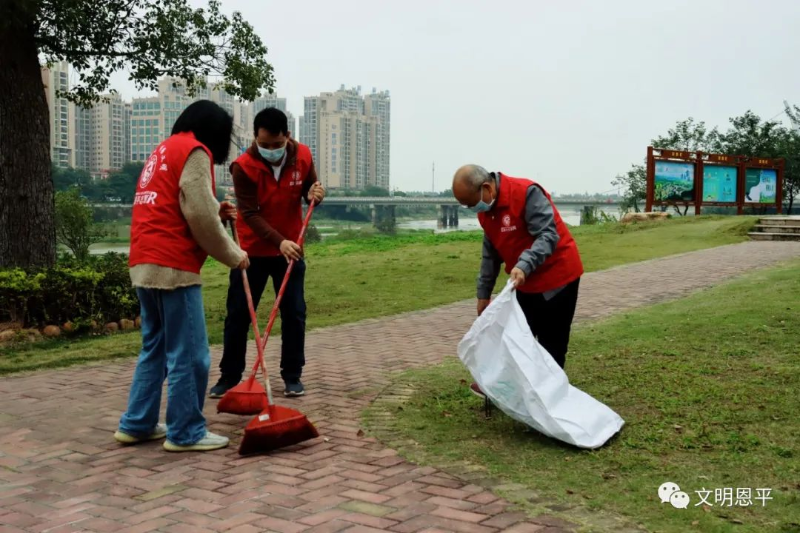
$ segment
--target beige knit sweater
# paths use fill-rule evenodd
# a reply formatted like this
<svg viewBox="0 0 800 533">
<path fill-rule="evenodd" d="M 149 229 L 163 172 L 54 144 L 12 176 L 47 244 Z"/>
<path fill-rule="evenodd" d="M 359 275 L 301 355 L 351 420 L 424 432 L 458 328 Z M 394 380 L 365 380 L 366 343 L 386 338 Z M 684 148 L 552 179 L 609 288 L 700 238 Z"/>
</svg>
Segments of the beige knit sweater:
<svg viewBox="0 0 800 533">
<path fill-rule="evenodd" d="M 237 267 L 245 257 L 245 252 L 234 243 L 227 233 L 219 217 L 220 206 L 213 194 L 211 186 L 211 161 L 203 149 L 196 149 L 188 157 L 179 181 L 180 193 L 180 205 L 182 213 L 186 219 L 193 237 L 201 247 L 205 251 L 213 258 L 231 268 Z M 152 264 L 140 264 L 129 269 L 133 287 L 169 290 L 202 284 L 201 276 L 194 273 Z"/>
</svg>

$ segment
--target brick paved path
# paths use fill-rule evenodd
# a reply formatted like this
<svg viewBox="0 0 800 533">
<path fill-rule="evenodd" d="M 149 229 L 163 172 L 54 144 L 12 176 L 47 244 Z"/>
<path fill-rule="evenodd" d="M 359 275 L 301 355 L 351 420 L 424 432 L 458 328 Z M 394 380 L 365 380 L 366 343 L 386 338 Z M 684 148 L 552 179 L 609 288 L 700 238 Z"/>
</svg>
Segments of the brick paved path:
<svg viewBox="0 0 800 533">
<path fill-rule="evenodd" d="M 416 467 L 373 440 L 359 436 L 359 414 L 373 396 L 362 392 L 386 384 L 389 372 L 437 362 L 445 355 L 454 355 L 457 342 L 473 320 L 474 303 L 470 301 L 434 310 L 316 331 L 308 335 L 309 363 L 305 378 L 311 394 L 296 403 L 315 423 L 324 437 L 275 455 L 242 459 L 235 452 L 246 418 L 215 414 L 215 402 L 208 401 L 206 411 L 212 430 L 234 437 L 231 448 L 215 453 L 174 455 L 164 452 L 159 443 L 120 448 L 111 440 L 124 405 L 135 361 L 43 372 L 0 380 L 0 532 L 59 532 L 78 531 L 141 532 L 147 531 L 202 532 L 213 531 L 346 532 L 357 533 L 384 530 L 406 533 L 434 530 L 485 533 L 496 531 L 553 532 L 570 530 L 572 525 L 546 515 L 530 519 L 508 510 L 509 504 L 482 488 L 430 468 Z M 790 258 L 800 257 L 800 244 L 753 242 L 654 261 L 587 275 L 582 283 L 578 320 L 591 319 L 698 290 L 731 277 Z M 273 343 L 270 361 L 276 361 Z"/>
</svg>

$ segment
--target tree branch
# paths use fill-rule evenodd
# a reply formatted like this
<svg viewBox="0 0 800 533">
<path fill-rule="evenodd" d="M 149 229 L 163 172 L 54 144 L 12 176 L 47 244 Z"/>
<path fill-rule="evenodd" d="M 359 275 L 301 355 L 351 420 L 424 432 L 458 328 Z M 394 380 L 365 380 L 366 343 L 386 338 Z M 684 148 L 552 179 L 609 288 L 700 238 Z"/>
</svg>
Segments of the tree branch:
<svg viewBox="0 0 800 533">
<path fill-rule="evenodd" d="M 134 57 L 140 54 L 140 51 L 133 51 L 123 52 L 108 50 L 72 50 L 64 49 L 54 43 L 50 40 L 42 37 L 37 37 L 35 40 L 38 45 L 46 47 L 55 54 L 66 57 L 72 56 L 75 57 L 95 57 L 99 56 L 106 57 L 126 57 L 124 58 Z"/>
<path fill-rule="evenodd" d="M 132 13 L 137 0 L 129 0 L 127 5 L 122 9 L 125 11 L 124 15 L 120 17 L 118 12 L 115 18 L 114 30 L 111 32 L 109 32 L 109 37 L 107 45 L 108 49 L 112 49 L 114 45 L 113 41 L 118 32 L 122 31 L 122 24 L 129 18 Z"/>
</svg>

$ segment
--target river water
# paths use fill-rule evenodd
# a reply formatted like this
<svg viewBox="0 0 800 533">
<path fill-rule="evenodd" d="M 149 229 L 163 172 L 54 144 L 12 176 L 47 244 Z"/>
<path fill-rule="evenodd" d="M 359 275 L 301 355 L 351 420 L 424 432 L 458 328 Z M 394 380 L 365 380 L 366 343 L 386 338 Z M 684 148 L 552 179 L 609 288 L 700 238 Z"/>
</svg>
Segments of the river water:
<svg viewBox="0 0 800 533">
<path fill-rule="evenodd" d="M 440 228 L 438 220 L 433 219 L 402 221 L 397 224 L 398 229 L 415 230 L 432 230 L 436 233 L 443 233 L 455 231 L 475 231 L 481 229 L 477 218 L 463 211 L 459 215 L 459 226 L 455 228 Z M 101 255 L 109 252 L 128 253 L 129 249 L 128 244 L 100 244 L 92 247 L 90 252 L 94 255 Z M 566 208 L 559 211 L 567 224 L 575 226 L 580 225 L 580 208 Z M 319 228 L 324 237 L 336 235 L 335 229 L 320 225 Z M 602 211 L 609 215 L 619 217 L 615 209 L 603 209 Z M 359 226 L 354 224 L 349 229 L 358 230 Z"/>
<path fill-rule="evenodd" d="M 438 220 L 421 220 L 403 221 L 398 223 L 398 229 L 417 230 L 433 230 L 437 233 L 441 233 L 455 231 L 473 231 L 481 229 L 479 224 L 477 218 L 465 211 L 459 212 L 459 224 L 457 228 L 440 228 Z M 576 207 L 567 207 L 559 210 L 564 221 L 569 225 L 576 226 L 580 224 L 580 208 Z M 619 217 L 618 211 L 613 208 L 599 210 L 611 216 Z"/>
</svg>

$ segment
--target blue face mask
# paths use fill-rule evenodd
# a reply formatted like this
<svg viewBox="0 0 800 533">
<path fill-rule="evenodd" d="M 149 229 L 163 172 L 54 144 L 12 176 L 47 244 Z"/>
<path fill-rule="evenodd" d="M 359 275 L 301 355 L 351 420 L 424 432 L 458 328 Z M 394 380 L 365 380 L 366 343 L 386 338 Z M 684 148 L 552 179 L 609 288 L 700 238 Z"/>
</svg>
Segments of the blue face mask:
<svg viewBox="0 0 800 533">
<path fill-rule="evenodd" d="M 258 146 L 258 150 L 261 156 L 266 160 L 271 163 L 278 163 L 283 157 L 285 153 L 285 146 L 277 149 L 272 150 L 264 148 Z"/>
<path fill-rule="evenodd" d="M 495 199 L 492 199 L 490 203 L 483 202 L 483 188 L 481 188 L 481 198 L 477 204 L 468 208 L 475 213 L 487 212 L 491 209 L 495 202 Z"/>
</svg>

